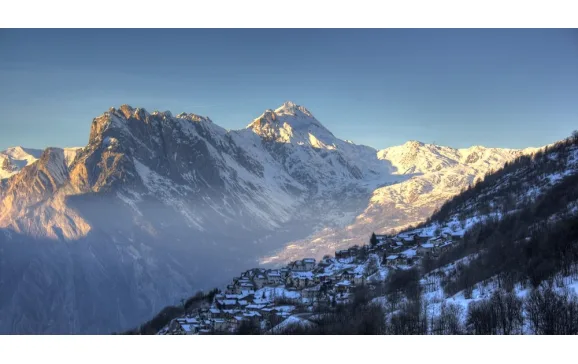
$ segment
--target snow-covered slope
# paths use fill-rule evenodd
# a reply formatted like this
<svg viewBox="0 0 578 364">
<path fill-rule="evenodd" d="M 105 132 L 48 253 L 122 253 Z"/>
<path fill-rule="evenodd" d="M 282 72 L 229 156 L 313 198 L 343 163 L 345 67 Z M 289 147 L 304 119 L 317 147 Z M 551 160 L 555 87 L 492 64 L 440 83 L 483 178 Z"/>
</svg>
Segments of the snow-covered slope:
<svg viewBox="0 0 578 364">
<path fill-rule="evenodd" d="M 17 147 L 12 147 L 0 152 L 0 180 L 8 178 L 16 174 L 23 168 L 37 161 L 40 157 L 43 151 L 38 149 L 24 148 L 19 146 Z M 80 147 L 75 147 L 71 148 L 63 148 L 65 159 L 68 165 L 72 163 Z"/>
<path fill-rule="evenodd" d="M 36 161 L 42 152 L 41 150 L 18 147 L 12 147 L 0 152 L 0 179 L 7 178 L 17 173 L 24 167 Z"/>
<path fill-rule="evenodd" d="M 475 181 L 482 178 L 487 174 L 502 167 L 506 162 L 511 161 L 519 156 L 536 152 L 541 148 L 529 148 L 522 150 L 488 148 L 477 146 L 465 149 L 457 149 L 412 141 L 401 145 L 382 150 L 377 153 L 379 159 L 385 161 L 393 167 L 393 173 L 406 178 L 399 183 L 381 187 L 374 190 L 363 211 L 343 227 L 325 228 L 304 239 L 289 243 L 284 249 L 262 259 L 263 263 L 282 263 L 306 256 L 321 257 L 352 245 L 368 243 L 360 240 L 360 237 L 368 237 L 373 233 L 389 233 L 422 222 L 446 201 L 459 193 Z"/>
</svg>

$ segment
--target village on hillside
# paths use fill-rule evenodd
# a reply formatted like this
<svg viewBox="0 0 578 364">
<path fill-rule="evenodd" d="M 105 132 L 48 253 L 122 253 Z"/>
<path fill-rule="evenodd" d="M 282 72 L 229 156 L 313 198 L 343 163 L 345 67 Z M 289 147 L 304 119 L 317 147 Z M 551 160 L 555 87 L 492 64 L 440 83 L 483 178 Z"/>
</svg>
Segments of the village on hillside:
<svg viewBox="0 0 578 364">
<path fill-rule="evenodd" d="M 457 243 L 462 237 L 463 232 L 449 231 L 435 232 L 418 229 L 393 236 L 373 234 L 368 245 L 350 247 L 349 249 L 336 251 L 334 258 L 326 256 L 318 262 L 313 257 L 295 261 L 280 269 L 255 268 L 246 271 L 232 281 L 226 288 L 215 295 L 213 301 L 182 317 L 174 319 L 157 334 L 166 335 L 192 335 L 222 333 L 235 333 L 244 322 L 257 326 L 263 332 L 274 333 L 290 323 L 306 322 L 306 318 L 314 313 L 317 309 L 331 307 L 341 303 L 348 303 L 353 289 L 360 286 L 367 286 L 370 290 L 386 279 L 389 269 L 409 269 L 426 256 L 436 257 Z"/>
</svg>

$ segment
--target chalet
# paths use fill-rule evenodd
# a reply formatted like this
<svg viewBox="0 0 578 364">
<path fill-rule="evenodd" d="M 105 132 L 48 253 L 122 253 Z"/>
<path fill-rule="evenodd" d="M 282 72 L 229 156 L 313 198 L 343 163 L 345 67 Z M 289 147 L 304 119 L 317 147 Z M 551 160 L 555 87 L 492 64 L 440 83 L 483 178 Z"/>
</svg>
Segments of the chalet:
<svg viewBox="0 0 578 364">
<path fill-rule="evenodd" d="M 289 287 L 290 286 L 297 288 L 303 288 L 311 286 L 315 284 L 313 272 L 292 272 L 290 276 L 287 278 L 286 283 Z"/>
<path fill-rule="evenodd" d="M 270 301 L 268 299 L 261 297 L 253 299 L 253 304 L 256 305 L 267 305 Z"/>
<path fill-rule="evenodd" d="M 314 266 L 315 268 L 316 260 L 313 258 L 306 258 L 302 260 L 302 262 L 306 271 L 308 271 L 313 270 Z"/>
<path fill-rule="evenodd" d="M 245 309 L 250 310 L 254 310 L 259 311 L 265 308 L 266 308 L 266 304 L 250 304 L 246 306 Z"/>
<path fill-rule="evenodd" d="M 254 323 L 259 323 L 259 322 L 262 317 L 262 316 L 259 312 L 255 311 L 250 311 L 248 312 L 243 314 L 243 319 L 251 321 Z"/>
<path fill-rule="evenodd" d="M 290 273 L 290 269 L 286 267 L 279 269 L 279 273 L 280 273 L 282 279 L 286 278 L 289 274 Z"/>
<path fill-rule="evenodd" d="M 224 332 L 228 330 L 229 328 L 229 323 L 224 319 L 216 319 L 212 321 L 212 327 L 214 331 L 219 332 Z"/>
<path fill-rule="evenodd" d="M 240 288 L 241 293 L 244 292 L 254 291 L 255 289 L 255 288 L 254 284 L 249 282 L 244 282 L 246 283 L 241 283 Z"/>
<path fill-rule="evenodd" d="M 222 314 L 221 310 L 220 310 L 217 308 L 210 308 L 208 311 L 208 315 L 207 315 L 209 319 L 217 319 L 221 318 Z"/>
<path fill-rule="evenodd" d="M 395 266 L 399 264 L 403 264 L 406 263 L 406 258 L 400 255 L 390 255 L 385 258 L 385 264 L 388 266 Z"/>
<path fill-rule="evenodd" d="M 429 255 L 433 252 L 434 248 L 434 244 L 430 243 L 424 243 L 426 244 L 419 245 L 417 249 L 417 254 L 421 256 L 425 256 Z"/>
<path fill-rule="evenodd" d="M 401 256 L 406 259 L 412 259 L 416 257 L 417 255 L 417 250 L 415 249 L 408 249 L 400 253 Z"/>
<path fill-rule="evenodd" d="M 179 328 L 175 331 L 179 332 L 184 335 L 194 335 L 199 333 L 200 329 L 198 325 L 186 324 L 180 324 Z"/>
<path fill-rule="evenodd" d="M 345 280 L 350 281 L 348 280 L 353 280 L 355 274 L 347 270 L 344 270 L 339 276 L 340 280 Z"/>
<path fill-rule="evenodd" d="M 288 264 L 288 268 L 293 272 L 301 272 L 305 271 L 305 268 L 302 261 L 300 260 L 296 261 L 294 261 Z"/>
<path fill-rule="evenodd" d="M 337 293 L 349 293 L 351 286 L 351 282 L 348 280 L 344 280 L 339 282 L 335 285 L 335 289 Z"/>
<path fill-rule="evenodd" d="M 268 279 L 267 278 L 263 273 L 260 273 L 253 277 L 253 283 L 256 289 L 259 289 L 266 285 L 268 283 Z"/>
<path fill-rule="evenodd" d="M 281 273 L 277 270 L 270 270 L 272 271 L 268 271 L 266 275 L 267 277 L 267 283 L 271 285 L 277 285 L 281 283 L 282 281 Z"/>
<path fill-rule="evenodd" d="M 235 299 L 224 299 L 226 300 L 221 300 L 217 301 L 218 304 L 221 309 L 233 309 L 238 307 L 238 301 Z"/>
<path fill-rule="evenodd" d="M 435 253 L 439 255 L 440 254 L 452 248 L 453 245 L 453 241 L 449 240 L 435 247 Z"/>
<path fill-rule="evenodd" d="M 315 286 L 303 289 L 301 293 L 303 298 L 311 300 L 316 300 L 320 298 L 321 293 L 320 289 L 322 285 L 317 285 Z"/>
<path fill-rule="evenodd" d="M 324 283 L 332 281 L 333 277 L 333 274 L 331 273 L 320 273 L 316 275 L 316 276 L 320 283 Z"/>
<path fill-rule="evenodd" d="M 280 312 L 274 307 L 268 307 L 261 309 L 260 312 L 263 318 L 268 320 L 269 319 L 274 316 L 278 314 Z"/>
<path fill-rule="evenodd" d="M 420 233 L 415 236 L 415 242 L 419 244 L 422 244 L 426 242 L 430 239 L 430 236 L 426 233 L 423 231 L 420 232 Z"/>
<path fill-rule="evenodd" d="M 438 236 L 436 237 L 432 238 L 427 242 L 434 245 L 439 245 L 443 243 L 444 242 L 444 238 L 440 236 Z"/>
<path fill-rule="evenodd" d="M 410 235 L 402 238 L 404 244 L 410 244 L 415 242 L 415 235 Z"/>
<path fill-rule="evenodd" d="M 193 335 L 198 333 L 200 327 L 200 323 L 197 319 L 193 318 L 178 318 L 173 320 L 169 326 L 172 332 L 179 335 Z"/>
<path fill-rule="evenodd" d="M 229 284 L 231 285 L 227 285 L 225 292 L 225 293 L 230 294 L 236 294 L 240 293 L 240 287 L 233 284 Z"/>
</svg>

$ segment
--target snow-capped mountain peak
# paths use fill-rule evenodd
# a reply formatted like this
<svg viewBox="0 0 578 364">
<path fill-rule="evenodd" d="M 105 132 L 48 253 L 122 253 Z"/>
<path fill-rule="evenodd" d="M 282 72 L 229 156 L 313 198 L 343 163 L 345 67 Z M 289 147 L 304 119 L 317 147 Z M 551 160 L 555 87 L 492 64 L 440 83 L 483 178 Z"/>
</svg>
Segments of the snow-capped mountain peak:
<svg viewBox="0 0 578 364">
<path fill-rule="evenodd" d="M 328 146 L 332 147 L 336 142 L 337 138 L 324 126 L 317 120 L 309 110 L 290 101 L 289 100 L 275 110 L 268 109 L 246 127 L 266 140 L 286 143 L 309 144 L 315 147 L 324 148 Z"/>
</svg>

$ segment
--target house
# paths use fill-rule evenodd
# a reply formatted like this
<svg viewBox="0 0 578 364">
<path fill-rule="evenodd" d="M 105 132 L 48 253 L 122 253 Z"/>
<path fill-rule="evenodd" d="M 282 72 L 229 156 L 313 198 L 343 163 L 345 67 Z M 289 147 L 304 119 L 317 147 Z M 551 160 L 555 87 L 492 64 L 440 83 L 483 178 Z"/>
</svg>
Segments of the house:
<svg viewBox="0 0 578 364">
<path fill-rule="evenodd" d="M 312 272 L 301 272 L 292 272 L 290 276 L 287 278 L 286 285 L 291 287 L 291 286 L 299 289 L 311 286 L 315 284 L 314 276 Z"/>
<path fill-rule="evenodd" d="M 344 270 L 339 276 L 339 277 L 341 280 L 345 280 L 350 281 L 348 280 L 353 280 L 355 274 L 347 270 Z"/>
<path fill-rule="evenodd" d="M 360 248 L 356 244 L 348 249 L 350 256 L 357 256 Z"/>
<path fill-rule="evenodd" d="M 417 255 L 417 251 L 416 249 L 412 249 L 410 248 L 400 253 L 401 256 L 406 259 L 412 259 L 416 257 Z"/>
<path fill-rule="evenodd" d="M 251 321 L 254 323 L 259 323 L 260 319 L 261 321 L 262 316 L 259 312 L 255 311 L 250 311 L 248 312 L 243 314 L 243 319 Z"/>
<path fill-rule="evenodd" d="M 187 335 L 193 335 L 198 334 L 200 330 L 198 325 L 188 324 L 180 324 L 179 330 L 176 331 L 180 333 L 180 334 Z"/>
<path fill-rule="evenodd" d="M 390 255 L 385 258 L 385 264 L 388 266 L 395 266 L 399 264 L 403 264 L 406 263 L 406 258 L 400 255 Z"/>
<path fill-rule="evenodd" d="M 212 309 L 211 307 L 208 311 L 207 317 L 210 319 L 217 319 L 221 318 L 222 314 L 221 310 L 217 308 L 213 307 Z"/>
<path fill-rule="evenodd" d="M 259 273 L 253 277 L 253 283 L 256 289 L 259 289 L 266 285 L 268 282 L 268 280 L 264 273 Z"/>
<path fill-rule="evenodd" d="M 325 273 L 320 273 L 316 275 L 316 277 L 320 283 L 324 283 L 332 281 L 333 275 L 332 273 L 327 273 L 323 272 Z"/>
<path fill-rule="evenodd" d="M 241 283 L 240 287 L 240 291 L 241 293 L 245 292 L 254 291 L 255 289 L 255 287 L 253 283 L 247 282 L 243 282 L 245 283 Z"/>
<path fill-rule="evenodd" d="M 213 326 L 212 327 L 214 331 L 219 332 L 224 332 L 228 330 L 229 328 L 229 323 L 224 319 L 216 319 L 212 321 Z"/>
<path fill-rule="evenodd" d="M 282 279 L 281 274 L 278 270 L 271 270 L 266 273 L 267 279 L 267 283 L 270 285 L 277 285 L 282 283 Z"/>
<path fill-rule="evenodd" d="M 427 242 L 433 244 L 435 247 L 435 245 L 439 245 L 443 243 L 444 242 L 444 238 L 440 236 L 439 236 L 432 238 Z"/>
<path fill-rule="evenodd" d="M 402 238 L 402 240 L 404 243 L 405 244 L 410 244 L 415 242 L 415 235 L 410 235 Z"/>
<path fill-rule="evenodd" d="M 316 300 L 320 298 L 321 293 L 320 289 L 322 285 L 317 285 L 315 286 L 303 289 L 301 293 L 303 298 L 310 300 Z"/>
<path fill-rule="evenodd" d="M 433 253 L 438 255 L 445 252 L 453 247 L 453 241 L 449 240 L 435 247 L 434 251 L 435 252 Z"/>
<path fill-rule="evenodd" d="M 174 333 L 178 335 L 193 335 L 198 333 L 201 323 L 195 318 L 178 318 L 173 320 L 169 326 L 169 329 Z"/>
<path fill-rule="evenodd" d="M 305 270 L 308 271 L 313 270 L 314 266 L 315 268 L 316 260 L 313 258 L 306 258 L 302 260 L 303 265 Z"/>
<path fill-rule="evenodd" d="M 383 242 L 388 241 L 386 240 L 390 237 L 387 235 L 378 235 L 376 234 L 375 236 L 377 241 L 379 242 Z"/>
<path fill-rule="evenodd" d="M 279 269 L 279 272 L 281 276 L 282 280 L 283 280 L 289 275 L 290 271 L 290 269 L 286 267 Z"/>
<path fill-rule="evenodd" d="M 246 306 L 245 309 L 249 310 L 258 311 L 262 310 L 262 309 L 266 308 L 266 304 L 250 304 Z"/>
<path fill-rule="evenodd" d="M 298 261 L 294 261 L 288 264 L 288 268 L 293 272 L 301 272 L 305 271 L 305 268 L 302 261 L 300 260 Z"/>
<path fill-rule="evenodd" d="M 351 286 L 351 282 L 347 280 L 344 280 L 339 282 L 335 285 L 335 289 L 337 293 L 349 293 Z"/>
<path fill-rule="evenodd" d="M 224 299 L 226 300 L 221 300 L 217 301 L 218 304 L 221 309 L 233 309 L 238 307 L 238 304 L 236 299 Z"/>
<path fill-rule="evenodd" d="M 434 244 L 430 243 L 424 243 L 426 244 L 419 245 L 417 249 L 417 254 L 421 256 L 425 256 L 429 255 L 433 252 L 434 248 Z"/>
<path fill-rule="evenodd" d="M 268 320 L 272 317 L 278 314 L 280 312 L 274 307 L 268 307 L 261 309 L 260 312 L 263 318 L 264 319 Z"/>
<path fill-rule="evenodd" d="M 319 267 L 327 267 L 334 263 L 334 259 L 330 258 L 323 258 L 318 264 Z"/>
</svg>

